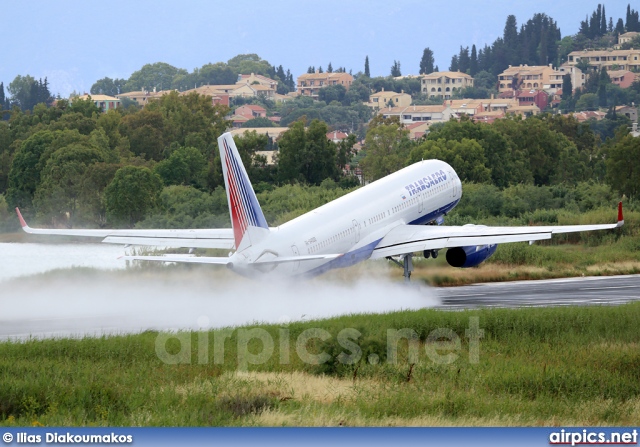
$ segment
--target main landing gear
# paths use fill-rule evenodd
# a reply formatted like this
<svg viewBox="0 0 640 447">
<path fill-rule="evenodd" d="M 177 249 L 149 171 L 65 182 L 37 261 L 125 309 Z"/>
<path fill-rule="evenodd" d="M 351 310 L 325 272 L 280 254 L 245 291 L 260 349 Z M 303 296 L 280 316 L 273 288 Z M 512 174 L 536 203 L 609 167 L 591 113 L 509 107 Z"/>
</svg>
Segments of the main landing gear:
<svg viewBox="0 0 640 447">
<path fill-rule="evenodd" d="M 406 254 L 401 256 L 401 262 L 391 257 L 387 257 L 386 259 L 391 261 L 403 268 L 404 272 L 403 275 L 405 279 L 405 282 L 410 282 L 411 272 L 414 270 L 412 261 L 413 253 L 409 253 L 411 254 Z"/>
<path fill-rule="evenodd" d="M 405 282 L 410 282 L 411 274 L 414 269 L 412 259 L 414 253 L 411 253 L 400 256 L 400 261 L 392 257 L 386 257 L 387 260 L 391 261 L 402 268 L 403 268 L 403 275 L 405 279 Z M 439 250 L 424 250 L 423 254 L 425 259 L 432 257 L 434 259 L 438 257 Z"/>
<path fill-rule="evenodd" d="M 427 259 L 431 257 L 435 259 L 436 258 L 438 257 L 439 250 L 424 250 L 423 255 L 425 259 Z"/>
</svg>

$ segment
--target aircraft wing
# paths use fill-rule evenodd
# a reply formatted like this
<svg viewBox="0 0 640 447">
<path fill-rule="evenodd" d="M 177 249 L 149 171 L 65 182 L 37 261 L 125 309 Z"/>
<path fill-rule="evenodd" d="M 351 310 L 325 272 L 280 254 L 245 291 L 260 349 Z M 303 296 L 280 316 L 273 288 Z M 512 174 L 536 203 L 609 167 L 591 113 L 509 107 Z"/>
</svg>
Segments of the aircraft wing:
<svg viewBox="0 0 640 447">
<path fill-rule="evenodd" d="M 176 230 L 162 229 L 158 230 L 124 229 L 119 230 L 109 229 L 35 229 L 28 226 L 18 209 L 16 208 L 23 230 L 29 234 L 52 235 L 59 235 L 102 238 L 102 242 L 115 244 L 134 245 L 156 246 L 180 248 L 210 248 L 231 249 L 235 247 L 233 229 L 192 229 Z"/>
<path fill-rule="evenodd" d="M 372 254 L 371 259 L 401 255 L 426 250 L 433 250 L 474 245 L 479 246 L 483 245 L 542 240 L 551 238 L 553 234 L 601 230 L 617 228 L 623 225 L 622 204 L 618 204 L 618 222 L 614 224 L 554 226 L 491 227 L 476 225 L 454 226 L 435 226 L 401 225 L 394 228 L 379 242 Z"/>
<path fill-rule="evenodd" d="M 174 254 L 169 254 L 160 256 L 123 256 L 118 259 L 125 260 L 136 260 L 162 262 L 195 263 L 208 264 L 216 264 L 225 265 L 230 263 L 230 258 L 220 257 L 210 257 L 186 255 Z M 274 258 L 262 261 L 257 261 L 252 264 L 259 265 L 276 264 L 292 262 L 309 261 L 314 260 L 333 259 L 342 256 L 342 254 L 325 254 L 323 255 L 309 255 L 282 257 Z"/>
</svg>

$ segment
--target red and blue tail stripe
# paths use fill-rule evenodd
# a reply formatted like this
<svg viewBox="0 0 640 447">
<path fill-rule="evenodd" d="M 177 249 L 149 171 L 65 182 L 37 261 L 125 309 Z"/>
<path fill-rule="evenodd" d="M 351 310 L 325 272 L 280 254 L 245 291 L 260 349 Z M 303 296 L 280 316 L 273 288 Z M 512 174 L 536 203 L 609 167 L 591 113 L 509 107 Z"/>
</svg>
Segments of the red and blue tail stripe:
<svg viewBox="0 0 640 447">
<path fill-rule="evenodd" d="M 222 159 L 223 171 L 236 247 L 239 247 L 241 241 L 246 231 L 248 226 L 260 227 L 268 230 L 268 225 L 258 202 L 255 194 L 232 137 L 230 133 L 224 133 L 218 140 L 219 147 Z"/>
</svg>

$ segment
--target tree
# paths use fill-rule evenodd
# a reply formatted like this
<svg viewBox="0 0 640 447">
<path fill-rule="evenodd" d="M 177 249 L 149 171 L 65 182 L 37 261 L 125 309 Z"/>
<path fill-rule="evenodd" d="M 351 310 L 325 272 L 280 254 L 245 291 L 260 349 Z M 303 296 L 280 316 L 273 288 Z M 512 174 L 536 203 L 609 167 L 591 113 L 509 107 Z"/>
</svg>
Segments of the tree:
<svg viewBox="0 0 640 447">
<path fill-rule="evenodd" d="M 580 96 L 576 103 L 575 107 L 576 111 L 597 110 L 599 101 L 598 95 L 591 93 L 585 93 Z"/>
<path fill-rule="evenodd" d="M 49 106 L 53 100 L 49 90 L 47 78 L 46 77 L 43 83 L 42 79 L 37 81 L 32 77 L 28 75 L 23 77 L 19 75 L 8 85 L 8 90 L 12 97 L 12 102 L 24 111 L 33 109 L 36 104 L 43 103 Z"/>
<path fill-rule="evenodd" d="M 467 73 L 470 67 L 470 63 L 469 48 L 467 47 L 462 47 L 461 45 L 458 59 L 458 63 L 460 72 Z"/>
<path fill-rule="evenodd" d="M 475 44 L 472 47 L 469 65 L 469 73 L 471 76 L 475 76 L 478 72 L 478 63 L 477 50 Z"/>
<path fill-rule="evenodd" d="M 331 62 L 329 62 L 327 69 L 327 73 L 331 73 L 333 72 L 333 68 Z"/>
<path fill-rule="evenodd" d="M 611 84 L 611 80 L 608 74 L 606 67 L 602 67 L 599 78 L 599 84 L 597 93 L 598 95 L 598 102 L 601 107 L 607 107 L 607 86 Z"/>
<path fill-rule="evenodd" d="M 140 70 L 134 72 L 130 77 L 124 86 L 124 90 L 128 92 L 142 90 L 150 91 L 157 90 L 166 90 L 171 88 L 175 75 L 188 75 L 187 71 L 163 62 L 156 62 L 158 63 L 144 65 Z"/>
<path fill-rule="evenodd" d="M 33 196 L 40 181 L 41 172 L 46 161 L 45 153 L 52 143 L 54 139 L 54 134 L 50 131 L 40 131 L 32 135 L 23 142 L 15 155 L 9 172 L 8 181 L 9 187 L 7 191 L 6 200 L 10 207 L 30 208 Z"/>
<path fill-rule="evenodd" d="M 365 58 L 364 75 L 364 76 L 369 77 L 370 77 L 370 72 L 369 61 L 368 54 Z"/>
<path fill-rule="evenodd" d="M 570 74 L 566 74 L 563 78 L 562 93 L 562 100 L 566 100 L 571 98 L 573 93 L 573 89 L 572 85 L 571 76 Z"/>
<path fill-rule="evenodd" d="M 401 68 L 400 63 L 399 61 L 394 60 L 394 63 L 391 68 L 391 72 L 390 73 L 392 77 L 398 77 L 402 76 L 401 72 Z"/>
<path fill-rule="evenodd" d="M 154 169 L 155 173 L 159 175 L 165 185 L 182 185 L 193 186 L 197 188 L 204 188 L 206 184 L 207 160 L 204 156 L 198 149 L 191 147 L 182 147 L 172 152 L 168 159 L 162 161 L 156 165 Z"/>
<path fill-rule="evenodd" d="M 156 208 L 162 188 L 162 182 L 159 176 L 146 167 L 130 166 L 119 168 L 111 182 L 105 190 L 105 199 L 107 214 L 110 219 L 124 223 L 132 227 L 136 222 L 141 220 Z"/>
<path fill-rule="evenodd" d="M 429 140 L 425 141 L 411 151 L 409 159 L 409 163 L 414 163 L 426 159 L 437 159 L 442 160 L 450 164 L 463 181 L 479 183 L 485 183 L 491 181 L 491 171 L 486 165 L 487 162 L 484 153 L 484 149 L 476 140 L 464 139 L 460 141 L 440 139 L 438 140 Z"/>
<path fill-rule="evenodd" d="M 431 74 L 434 70 L 434 55 L 432 50 L 428 47 L 424 49 L 422 58 L 420 62 L 420 69 L 419 74 Z"/>
<path fill-rule="evenodd" d="M 274 122 L 265 117 L 258 117 L 249 120 L 242 124 L 241 127 L 246 128 L 258 128 L 271 127 L 275 127 Z"/>
<path fill-rule="evenodd" d="M 319 89 L 318 94 L 318 100 L 326 102 L 328 104 L 333 101 L 342 102 L 344 98 L 347 91 L 345 87 L 341 85 L 331 85 Z"/>
<path fill-rule="evenodd" d="M 615 34 L 619 35 L 624 33 L 625 32 L 623 19 L 621 18 L 620 17 L 616 23 L 615 30 Z"/>
<path fill-rule="evenodd" d="M 33 203 L 39 214 L 57 217 L 63 219 L 68 218 L 70 222 L 74 222 L 78 199 L 82 192 L 84 176 L 88 166 L 105 160 L 102 151 L 97 148 L 78 143 L 75 143 L 56 150 L 48 159 L 41 175 L 41 181 L 35 193 Z"/>
<path fill-rule="evenodd" d="M 632 135 L 627 135 L 622 138 L 607 151 L 606 164 L 607 169 L 606 180 L 609 185 L 615 190 L 633 200 L 640 196 L 640 167 L 637 162 L 640 158 L 640 138 L 633 137 Z"/>
<path fill-rule="evenodd" d="M 364 149 L 365 156 L 361 160 L 360 164 L 367 179 L 374 180 L 381 178 L 394 172 L 405 166 L 411 144 L 408 138 L 408 132 L 396 117 L 385 119 L 378 115 L 372 121 L 366 135 Z"/>
<path fill-rule="evenodd" d="M 298 121 L 291 125 L 288 131 L 283 134 L 278 142 L 279 147 L 278 162 L 278 170 L 281 181 L 286 182 L 301 182 L 318 185 L 328 178 L 336 179 L 337 175 L 336 150 L 335 144 L 327 139 L 328 126 L 323 122 L 314 119 L 306 130 L 302 121 Z"/>
<path fill-rule="evenodd" d="M 127 81 L 123 79 L 113 79 L 106 77 L 95 82 L 92 86 L 90 90 L 90 94 L 99 94 L 111 96 L 115 96 L 123 92 L 124 87 Z"/>
<path fill-rule="evenodd" d="M 449 69 L 449 71 L 455 72 L 459 70 L 459 60 L 458 55 L 453 55 L 451 61 Z"/>
</svg>

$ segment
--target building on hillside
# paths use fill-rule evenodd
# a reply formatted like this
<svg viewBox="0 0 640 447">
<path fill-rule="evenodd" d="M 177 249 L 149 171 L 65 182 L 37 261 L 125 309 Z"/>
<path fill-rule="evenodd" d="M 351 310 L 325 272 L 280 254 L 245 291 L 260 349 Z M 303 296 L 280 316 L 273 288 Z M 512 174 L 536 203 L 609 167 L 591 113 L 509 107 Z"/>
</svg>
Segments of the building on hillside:
<svg viewBox="0 0 640 447">
<path fill-rule="evenodd" d="M 405 127 L 409 132 L 409 139 L 414 141 L 419 139 L 423 137 L 429 133 L 429 128 L 435 121 L 428 121 L 426 122 L 417 122 L 405 125 Z"/>
<path fill-rule="evenodd" d="M 268 99 L 273 99 L 276 91 L 265 86 L 258 84 L 251 85 L 243 83 L 237 83 L 239 84 L 221 85 L 206 85 L 202 86 L 182 92 L 181 94 L 187 94 L 194 92 L 214 97 L 215 96 L 221 97 L 225 95 L 232 97 L 239 97 L 248 98 L 262 96 Z"/>
<path fill-rule="evenodd" d="M 260 85 L 267 87 L 271 89 L 275 92 L 278 85 L 277 81 L 262 75 L 252 73 L 248 75 L 244 74 L 239 74 L 238 77 L 237 84 Z"/>
<path fill-rule="evenodd" d="M 297 79 L 297 88 L 299 93 L 304 96 L 308 96 L 314 99 L 318 99 L 318 93 L 321 88 L 333 85 L 342 85 L 347 91 L 353 82 L 353 76 L 347 73 L 339 73 L 335 72 L 331 73 L 320 73 L 317 71 L 314 73 L 307 73 L 300 75 Z"/>
<path fill-rule="evenodd" d="M 618 45 L 621 45 L 625 43 L 630 42 L 637 36 L 640 35 L 640 33 L 638 32 L 626 32 L 628 33 L 620 34 L 618 37 Z"/>
<path fill-rule="evenodd" d="M 518 101 L 512 97 L 507 98 L 474 99 L 451 100 L 444 102 L 450 106 L 452 111 L 458 115 L 465 114 L 469 116 L 473 116 L 478 113 L 485 112 L 502 112 L 506 114 L 508 109 L 518 106 Z"/>
<path fill-rule="evenodd" d="M 524 117 L 529 117 L 534 115 L 538 115 L 540 112 L 540 108 L 534 104 L 529 105 L 520 105 L 507 109 L 508 114 L 516 115 L 520 115 Z"/>
<path fill-rule="evenodd" d="M 290 129 L 287 127 L 264 127 L 260 128 L 247 128 L 233 129 L 229 131 L 233 136 L 242 135 L 246 132 L 251 131 L 255 131 L 259 135 L 265 135 L 277 141 L 281 137 L 283 133 Z"/>
<path fill-rule="evenodd" d="M 138 105 L 142 107 L 146 106 L 150 100 L 156 99 L 164 95 L 169 93 L 174 90 L 168 90 L 156 92 L 157 91 L 150 92 L 144 90 L 140 91 L 121 93 L 115 96 L 121 100 L 125 98 L 132 100 Z"/>
<path fill-rule="evenodd" d="M 586 62 L 592 70 L 599 70 L 605 66 L 609 71 L 614 70 L 625 70 L 636 71 L 640 70 L 640 49 L 619 50 L 609 49 L 604 50 L 584 50 L 571 52 L 568 56 L 567 65 L 574 66 L 581 62 Z"/>
<path fill-rule="evenodd" d="M 385 118 L 389 118 L 395 116 L 399 117 L 401 124 L 412 124 L 410 123 L 431 121 L 440 122 L 447 121 L 452 117 L 453 113 L 449 106 L 444 105 L 430 106 L 388 107 L 381 110 L 378 112 Z"/>
<path fill-rule="evenodd" d="M 557 69 L 562 73 L 563 77 L 569 73 L 573 90 L 572 93 L 577 89 L 583 87 L 586 81 L 586 77 L 582 70 L 576 66 L 565 63 Z M 555 92 L 558 94 L 558 91 Z"/>
<path fill-rule="evenodd" d="M 505 117 L 506 115 L 505 111 L 499 110 L 492 111 L 483 111 L 476 113 L 473 117 L 474 122 L 481 122 L 489 124 L 493 123 L 496 119 L 500 119 Z"/>
<path fill-rule="evenodd" d="M 548 94 L 553 94 L 562 87 L 564 72 L 558 71 L 553 68 L 551 64 L 543 66 L 530 66 L 526 65 L 514 66 L 510 66 L 498 76 L 499 82 L 499 92 L 504 93 L 509 91 L 528 90 L 536 89 L 537 90 L 545 90 Z"/>
<path fill-rule="evenodd" d="M 638 78 L 637 74 L 627 70 L 613 70 L 607 72 L 613 84 L 615 84 L 622 88 L 627 88 L 631 86 Z"/>
<path fill-rule="evenodd" d="M 187 95 L 194 92 L 205 96 L 210 96 L 212 99 L 212 105 L 223 105 L 229 107 L 230 103 L 229 99 L 230 95 L 216 88 L 217 86 L 206 85 L 197 88 L 185 91 L 180 93 L 180 95 Z"/>
<path fill-rule="evenodd" d="M 411 95 L 404 93 L 404 91 L 398 93 L 391 91 L 383 91 L 370 95 L 369 102 L 364 104 L 379 110 L 389 106 L 396 107 L 406 107 L 411 105 L 412 100 Z"/>
<path fill-rule="evenodd" d="M 574 112 L 563 115 L 565 116 L 569 116 L 573 115 L 576 120 L 581 123 L 587 121 L 591 119 L 597 120 L 601 120 L 605 118 L 606 114 L 605 112 L 597 111 L 584 111 L 580 112 Z"/>
<path fill-rule="evenodd" d="M 266 118 L 267 116 L 266 109 L 260 106 L 256 105 L 244 105 L 239 107 L 234 111 L 235 115 L 243 116 L 249 119 L 259 118 L 261 117 Z"/>
<path fill-rule="evenodd" d="M 347 138 L 348 134 L 344 132 L 340 131 L 331 131 L 333 132 L 328 132 L 326 135 L 328 140 L 334 142 L 334 143 L 338 143 Z"/>
<path fill-rule="evenodd" d="M 624 106 L 618 106 L 614 109 L 617 114 L 626 116 L 632 123 L 636 123 L 638 120 L 638 112 L 636 107 L 626 106 L 622 105 Z"/>
<path fill-rule="evenodd" d="M 103 112 L 107 112 L 109 110 L 114 110 L 120 106 L 121 102 L 119 98 L 106 95 L 97 94 L 95 95 L 83 94 L 85 95 L 73 97 L 70 100 L 71 104 L 75 100 L 79 99 L 81 100 L 85 100 L 89 99 L 93 101 L 96 106 Z"/>
<path fill-rule="evenodd" d="M 536 105 L 539 110 L 545 110 L 549 102 L 549 95 L 543 90 L 533 90 L 525 91 L 521 90 L 516 93 L 516 97 L 519 106 L 527 106 Z"/>
<path fill-rule="evenodd" d="M 474 85 L 474 79 L 466 73 L 444 71 L 446 72 L 436 72 L 423 76 L 421 82 L 421 90 L 422 94 L 426 95 L 430 98 L 437 98 L 450 99 L 453 94 L 458 91 Z"/>
</svg>

